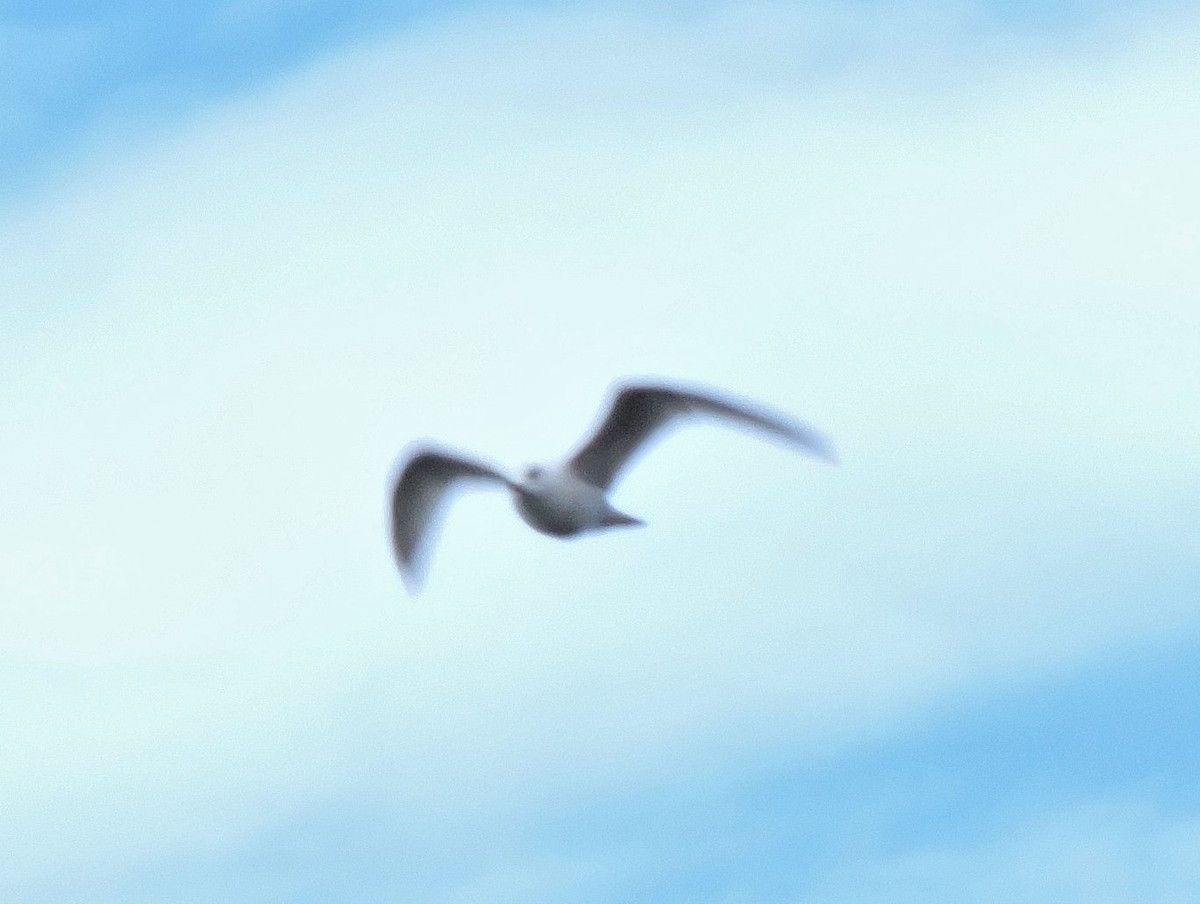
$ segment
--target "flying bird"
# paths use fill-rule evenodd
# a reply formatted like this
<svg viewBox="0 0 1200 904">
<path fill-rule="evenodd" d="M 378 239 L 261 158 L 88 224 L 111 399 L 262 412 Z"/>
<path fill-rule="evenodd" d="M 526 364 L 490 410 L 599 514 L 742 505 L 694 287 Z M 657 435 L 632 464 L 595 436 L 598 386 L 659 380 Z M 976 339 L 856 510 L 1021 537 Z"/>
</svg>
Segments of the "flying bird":
<svg viewBox="0 0 1200 904">
<path fill-rule="evenodd" d="M 521 518 L 538 532 L 561 538 L 612 528 L 643 525 L 644 521 L 615 509 L 606 497 L 621 473 L 650 440 L 686 419 L 701 417 L 766 433 L 833 464 L 837 459 L 829 442 L 815 429 L 747 402 L 726 397 L 712 390 L 643 382 L 618 384 L 601 423 L 570 457 L 555 465 L 528 465 L 520 479 L 513 479 L 494 466 L 456 451 L 422 444 L 409 454 L 394 484 L 391 502 L 391 526 L 394 555 L 407 588 L 416 593 L 423 579 L 431 535 L 450 491 L 471 484 L 508 488 Z"/>
</svg>

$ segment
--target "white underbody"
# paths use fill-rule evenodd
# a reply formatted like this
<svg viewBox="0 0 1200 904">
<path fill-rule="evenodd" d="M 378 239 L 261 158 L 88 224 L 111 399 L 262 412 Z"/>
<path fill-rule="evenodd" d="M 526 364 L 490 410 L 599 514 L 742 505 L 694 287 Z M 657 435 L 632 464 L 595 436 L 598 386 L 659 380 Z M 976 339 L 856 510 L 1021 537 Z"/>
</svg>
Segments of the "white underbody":
<svg viewBox="0 0 1200 904">
<path fill-rule="evenodd" d="M 536 477 L 528 477 L 513 488 L 516 508 L 524 521 L 538 531 L 560 537 L 569 536 L 614 525 L 613 516 L 621 517 L 611 506 L 606 498 L 604 490 L 581 479 L 568 466 L 543 468 Z"/>
</svg>

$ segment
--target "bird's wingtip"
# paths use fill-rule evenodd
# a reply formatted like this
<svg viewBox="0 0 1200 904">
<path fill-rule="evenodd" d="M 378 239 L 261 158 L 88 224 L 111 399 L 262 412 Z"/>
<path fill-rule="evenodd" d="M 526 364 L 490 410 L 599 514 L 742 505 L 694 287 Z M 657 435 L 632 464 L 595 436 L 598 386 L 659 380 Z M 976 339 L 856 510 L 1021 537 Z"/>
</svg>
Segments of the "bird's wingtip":
<svg viewBox="0 0 1200 904">
<path fill-rule="evenodd" d="M 831 465 L 840 465 L 840 458 L 831 440 L 822 433 L 806 426 L 800 426 L 792 430 L 792 439 L 796 441 L 813 456 Z"/>
<path fill-rule="evenodd" d="M 415 568 L 413 563 L 398 562 L 400 576 L 403 585 L 408 596 L 413 597 L 417 596 L 420 592 L 423 586 L 423 576 L 418 569 Z"/>
</svg>

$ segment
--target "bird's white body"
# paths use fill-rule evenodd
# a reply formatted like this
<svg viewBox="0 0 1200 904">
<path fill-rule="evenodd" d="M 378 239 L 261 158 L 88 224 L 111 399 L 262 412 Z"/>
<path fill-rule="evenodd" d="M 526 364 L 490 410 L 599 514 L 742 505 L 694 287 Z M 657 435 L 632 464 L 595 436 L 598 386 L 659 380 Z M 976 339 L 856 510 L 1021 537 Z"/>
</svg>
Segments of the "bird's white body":
<svg viewBox="0 0 1200 904">
<path fill-rule="evenodd" d="M 559 537 L 565 537 L 609 526 L 639 524 L 638 520 L 617 512 L 610 504 L 603 489 L 581 479 L 567 464 L 550 467 L 531 466 L 526 472 L 524 480 L 511 486 L 517 510 L 526 523 L 540 532 Z"/>
</svg>

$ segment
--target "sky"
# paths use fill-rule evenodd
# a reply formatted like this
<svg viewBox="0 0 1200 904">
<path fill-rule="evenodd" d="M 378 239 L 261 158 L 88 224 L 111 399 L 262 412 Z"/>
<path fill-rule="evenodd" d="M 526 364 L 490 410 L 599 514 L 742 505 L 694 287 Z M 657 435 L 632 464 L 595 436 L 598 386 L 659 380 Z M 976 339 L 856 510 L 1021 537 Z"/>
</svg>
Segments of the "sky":
<svg viewBox="0 0 1200 904">
<path fill-rule="evenodd" d="M 954 0 L 835 2 L 335 4 L 317 0 L 234 0 L 171 5 L 6 4 L 0 21 L 0 643 L 0 898 L 7 902 L 786 902 L 1186 902 L 1200 889 L 1200 491 L 1195 466 L 1200 447 L 1200 18 L 1189 4 Z M 391 560 L 385 521 L 390 481 L 407 448 L 427 437 L 516 468 L 567 453 L 595 419 L 613 381 L 633 374 L 708 384 L 793 414 L 831 436 L 841 459 L 835 468 L 739 432 L 689 425 L 651 450 L 616 488 L 613 502 L 649 526 L 564 542 L 530 532 L 500 493 L 463 493 L 448 511 L 421 595 L 407 595 Z"/>
</svg>

